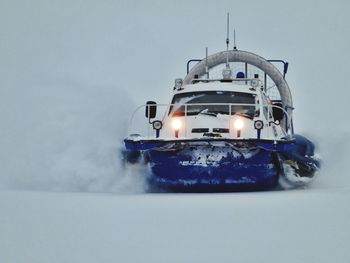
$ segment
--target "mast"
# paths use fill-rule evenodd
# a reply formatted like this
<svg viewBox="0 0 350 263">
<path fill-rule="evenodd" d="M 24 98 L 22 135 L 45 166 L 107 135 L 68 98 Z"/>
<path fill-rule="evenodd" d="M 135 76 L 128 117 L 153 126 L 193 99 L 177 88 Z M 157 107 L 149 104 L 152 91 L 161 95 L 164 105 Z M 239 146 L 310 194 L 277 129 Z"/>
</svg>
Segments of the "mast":
<svg viewBox="0 0 350 263">
<path fill-rule="evenodd" d="M 229 13 L 227 13 L 227 31 L 226 46 L 227 46 L 226 53 L 226 67 L 228 70 L 229 66 L 229 60 L 228 56 L 229 46 L 230 39 L 229 41 Z"/>
<path fill-rule="evenodd" d="M 209 79 L 209 75 L 208 62 L 208 47 L 206 47 L 206 54 L 205 63 L 205 67 L 206 75 L 207 79 Z"/>
</svg>

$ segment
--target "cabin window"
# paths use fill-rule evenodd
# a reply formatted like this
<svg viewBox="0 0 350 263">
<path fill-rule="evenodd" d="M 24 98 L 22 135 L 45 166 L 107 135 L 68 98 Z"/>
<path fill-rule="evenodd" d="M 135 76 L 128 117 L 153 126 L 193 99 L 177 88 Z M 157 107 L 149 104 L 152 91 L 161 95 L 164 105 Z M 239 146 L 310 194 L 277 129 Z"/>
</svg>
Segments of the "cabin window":
<svg viewBox="0 0 350 263">
<path fill-rule="evenodd" d="M 187 106 L 187 114 L 188 116 L 200 114 L 216 115 L 219 114 L 227 114 L 227 115 L 231 112 L 232 115 L 236 114 L 240 114 L 245 116 L 249 118 L 253 118 L 257 111 L 255 94 L 238 92 L 222 91 L 203 91 L 201 92 L 194 92 L 184 93 L 178 94 L 173 97 L 172 104 L 175 104 L 170 108 L 169 115 L 171 112 L 173 116 L 185 116 L 185 103 Z M 240 104 L 249 104 L 247 105 L 238 105 Z M 231 111 L 229 110 L 231 105 Z"/>
</svg>

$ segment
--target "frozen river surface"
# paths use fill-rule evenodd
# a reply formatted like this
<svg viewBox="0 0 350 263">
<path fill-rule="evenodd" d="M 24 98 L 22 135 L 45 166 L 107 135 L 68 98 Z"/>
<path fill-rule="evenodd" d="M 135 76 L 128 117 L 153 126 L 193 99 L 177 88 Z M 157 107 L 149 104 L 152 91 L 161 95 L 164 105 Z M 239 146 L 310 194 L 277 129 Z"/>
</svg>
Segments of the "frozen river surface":
<svg viewBox="0 0 350 263">
<path fill-rule="evenodd" d="M 12 191 L 0 191 L 0 262 L 31 262 L 76 262 L 200 262 L 281 262 L 285 263 L 306 262 L 349 262 L 350 258 L 349 244 L 350 240 L 350 189 L 318 189 L 247 193 L 207 194 L 124 194 Z"/>
</svg>

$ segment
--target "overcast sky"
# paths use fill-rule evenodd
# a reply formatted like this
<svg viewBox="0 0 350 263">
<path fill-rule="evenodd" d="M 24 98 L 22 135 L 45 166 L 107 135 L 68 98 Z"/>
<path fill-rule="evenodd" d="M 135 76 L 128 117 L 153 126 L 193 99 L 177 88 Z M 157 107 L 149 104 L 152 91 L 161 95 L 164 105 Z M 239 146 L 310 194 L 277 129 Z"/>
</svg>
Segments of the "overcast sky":
<svg viewBox="0 0 350 263">
<path fill-rule="evenodd" d="M 99 86 L 107 85 L 129 90 L 133 96 L 138 95 L 137 103 L 151 98 L 164 101 L 168 99 L 174 78 L 185 76 L 185 64 L 189 58 L 204 58 L 204 50 L 207 45 L 210 53 L 225 49 L 226 11 L 231 13 L 231 26 L 236 28 L 238 48 L 257 53 L 269 59 L 276 58 L 286 59 L 291 63 L 288 78 L 298 110 L 303 111 L 311 108 L 300 109 L 304 103 L 309 102 L 315 92 L 328 98 L 330 90 L 334 94 L 346 91 L 346 77 L 350 62 L 350 53 L 348 49 L 350 36 L 349 0 L 323 1 L 175 1 L 42 1 L 32 0 L 28 1 L 2 0 L 0 4 L 0 88 L 2 93 L 9 89 L 30 89 L 37 84 L 47 84 L 70 81 L 74 83 Z M 341 103 L 346 103 L 345 96 L 337 96 Z"/>
</svg>

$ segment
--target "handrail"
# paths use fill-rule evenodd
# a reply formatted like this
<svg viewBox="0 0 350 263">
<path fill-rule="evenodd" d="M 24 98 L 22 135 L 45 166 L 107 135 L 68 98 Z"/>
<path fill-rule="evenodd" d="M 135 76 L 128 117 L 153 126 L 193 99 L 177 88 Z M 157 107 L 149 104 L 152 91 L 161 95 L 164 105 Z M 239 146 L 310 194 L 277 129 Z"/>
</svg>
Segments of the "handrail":
<svg viewBox="0 0 350 263">
<path fill-rule="evenodd" d="M 189 73 L 190 69 L 189 70 L 190 63 L 195 62 L 199 62 L 203 60 L 201 59 L 192 59 L 188 61 L 187 64 L 187 75 Z"/>
<path fill-rule="evenodd" d="M 180 107 L 185 106 L 185 115 L 182 117 L 185 117 L 187 124 L 187 107 L 190 106 L 228 106 L 229 108 L 229 115 L 227 116 L 231 116 L 232 112 L 231 111 L 231 106 L 261 106 L 261 104 L 255 103 L 189 103 L 185 103 L 181 104 L 179 103 L 175 103 L 173 104 L 157 104 L 157 107 L 166 107 L 164 115 L 161 120 L 164 121 L 165 117 L 170 114 L 169 110 L 171 107 L 178 106 Z M 293 127 L 292 126 L 292 120 L 291 116 L 288 112 L 287 110 L 282 107 L 276 105 L 272 105 L 268 104 L 269 105 L 263 105 L 263 107 L 268 107 L 268 117 L 267 121 L 270 123 L 271 122 L 270 115 L 270 109 L 276 108 L 281 109 L 286 116 L 287 118 L 287 126 L 285 130 L 282 126 L 282 128 L 286 134 L 288 134 L 288 130 L 290 130 L 292 135 L 294 134 L 293 129 L 288 129 Z M 148 107 L 150 105 L 145 104 L 138 106 L 133 112 L 129 121 L 128 130 L 129 134 L 130 134 L 133 122 L 133 120 L 137 112 L 141 109 L 145 107 Z M 229 123 L 231 120 L 231 118 L 229 118 Z"/>
<path fill-rule="evenodd" d="M 222 79 L 223 78 L 217 79 L 205 79 L 195 78 L 192 80 L 192 84 L 200 82 L 208 83 L 209 82 L 218 82 L 216 81 L 225 82 L 246 82 L 250 81 L 251 82 L 255 80 L 256 81 L 260 81 L 259 79 L 255 78 L 238 78 Z M 251 87 L 255 89 L 257 87 Z"/>
</svg>

